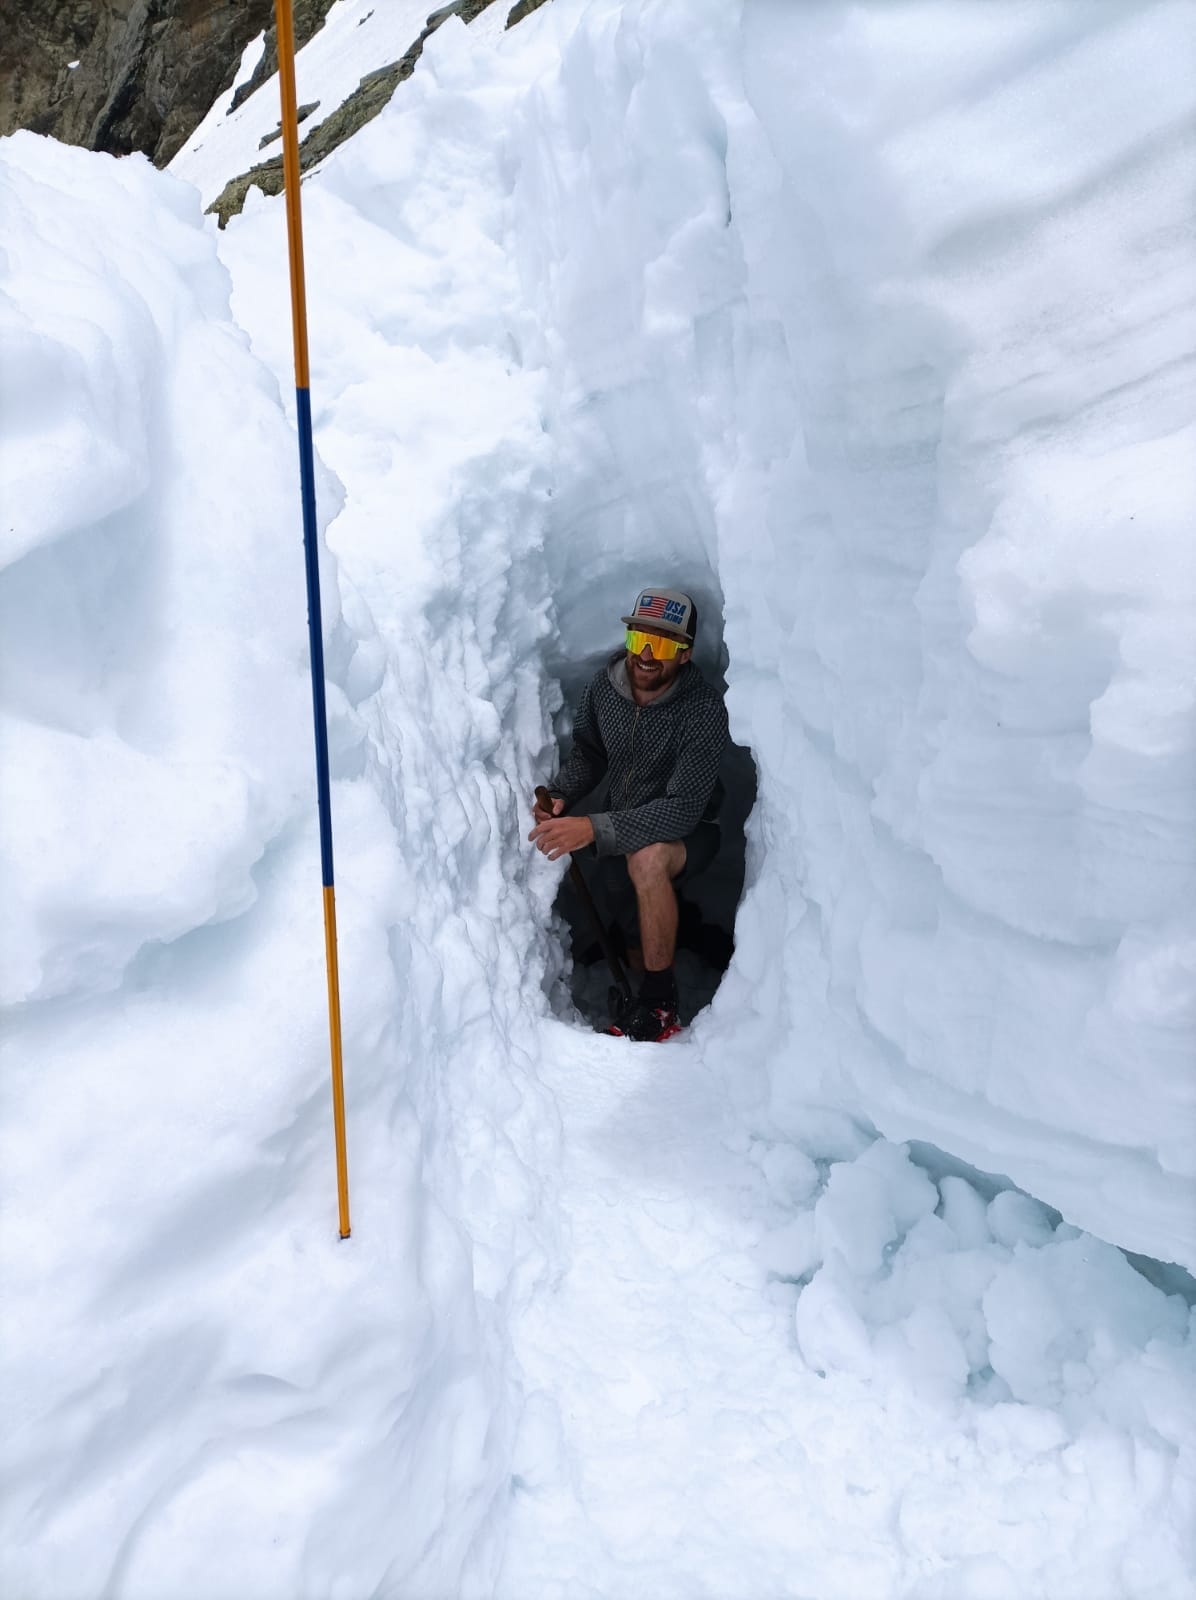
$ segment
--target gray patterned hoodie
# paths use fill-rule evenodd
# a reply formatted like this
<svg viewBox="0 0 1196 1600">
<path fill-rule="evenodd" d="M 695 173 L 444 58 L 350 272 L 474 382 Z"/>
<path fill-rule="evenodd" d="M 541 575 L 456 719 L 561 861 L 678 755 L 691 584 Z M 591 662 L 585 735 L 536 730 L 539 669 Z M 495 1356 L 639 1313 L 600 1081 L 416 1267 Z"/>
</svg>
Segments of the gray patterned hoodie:
<svg viewBox="0 0 1196 1600">
<path fill-rule="evenodd" d="M 686 839 L 702 820 L 715 820 L 722 793 L 717 774 L 729 731 L 727 713 L 720 696 L 707 684 L 696 666 L 687 662 L 665 694 L 642 707 L 635 702 L 628 680 L 625 651 L 617 651 L 584 689 L 575 719 L 571 754 L 547 788 L 571 805 L 593 789 L 605 773 L 610 775 L 600 811 L 592 815 L 597 855 L 628 854 L 650 843 Z"/>
</svg>

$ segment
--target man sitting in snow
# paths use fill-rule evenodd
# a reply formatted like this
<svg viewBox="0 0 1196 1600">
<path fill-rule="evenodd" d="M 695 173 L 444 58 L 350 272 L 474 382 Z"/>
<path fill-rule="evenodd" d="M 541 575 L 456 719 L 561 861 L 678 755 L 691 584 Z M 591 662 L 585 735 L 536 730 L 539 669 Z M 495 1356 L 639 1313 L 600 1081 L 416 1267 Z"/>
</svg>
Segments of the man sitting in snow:
<svg viewBox="0 0 1196 1600">
<path fill-rule="evenodd" d="M 601 862 L 634 888 L 644 969 L 638 996 L 616 1018 L 616 1030 L 640 1040 L 667 1037 L 678 1026 L 678 995 L 673 964 L 677 938 L 678 906 L 674 884 L 707 868 L 718 849 L 718 770 L 729 730 L 725 705 L 690 660 L 698 616 L 693 600 L 682 592 L 654 588 L 640 592 L 630 615 L 621 618 L 627 628 L 625 649 L 616 652 L 585 688 L 574 720 L 572 753 L 547 788 L 552 798 L 551 813 L 537 801 L 531 839 L 550 860 L 591 846 Z M 564 816 L 567 806 L 583 798 L 605 774 L 608 778 L 601 810 L 590 816 Z"/>
</svg>

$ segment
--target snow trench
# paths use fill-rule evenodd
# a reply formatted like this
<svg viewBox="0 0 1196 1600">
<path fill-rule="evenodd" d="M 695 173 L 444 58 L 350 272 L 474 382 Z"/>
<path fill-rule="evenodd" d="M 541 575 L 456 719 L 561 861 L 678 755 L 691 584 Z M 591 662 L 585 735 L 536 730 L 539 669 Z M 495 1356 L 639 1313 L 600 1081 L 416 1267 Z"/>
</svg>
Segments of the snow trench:
<svg viewBox="0 0 1196 1600">
<path fill-rule="evenodd" d="M 22 135 L 4 143 L 5 452 L 15 508 L 0 576 L 6 885 L 3 1288 L 5 1591 L 27 1595 L 776 1595 L 949 1597 L 1191 1594 L 1191 1311 L 1131 1266 L 1121 1249 L 1192 1267 L 1192 1125 L 1192 296 L 1181 133 L 1192 112 L 1186 5 L 972 9 L 554 0 L 507 37 L 444 24 L 397 100 L 304 184 L 350 1123 L 354 1239 L 334 1241 L 318 866 L 309 759 L 282 203 L 255 196 L 218 242 L 185 183 Z M 758 771 L 731 969 L 684 1039 L 655 1053 L 588 1035 L 568 1007 L 555 870 L 527 849 L 531 788 L 547 773 L 566 703 L 640 583 L 670 577 L 700 598 L 704 655 Z M 319 35 L 345 81 L 370 68 L 356 4 Z"/>
</svg>

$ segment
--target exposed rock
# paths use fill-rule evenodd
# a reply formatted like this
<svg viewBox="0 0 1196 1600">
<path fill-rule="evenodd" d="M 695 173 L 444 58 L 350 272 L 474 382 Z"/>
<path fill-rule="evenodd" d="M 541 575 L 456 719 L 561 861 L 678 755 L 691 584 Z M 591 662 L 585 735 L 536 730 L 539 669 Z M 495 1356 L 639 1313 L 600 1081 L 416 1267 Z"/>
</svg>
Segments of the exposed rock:
<svg viewBox="0 0 1196 1600">
<path fill-rule="evenodd" d="M 320 102 L 318 100 L 298 106 L 296 117 L 297 125 L 301 125 L 319 106 Z M 276 128 L 270 133 L 263 136 L 259 141 L 259 149 L 265 148 L 269 144 L 281 138 L 282 124 L 280 120 Z"/>
<path fill-rule="evenodd" d="M 511 29 L 526 17 L 546 3 L 546 0 L 518 0 L 512 8 L 507 19 L 506 28 Z"/>
<path fill-rule="evenodd" d="M 268 25 L 273 0 L 36 0 L 0 0 L 0 34 L 5 44 L 0 70 L 0 133 L 26 127 L 71 143 L 115 154 L 146 153 L 159 165 L 166 164 L 231 81 L 245 45 Z"/>
</svg>

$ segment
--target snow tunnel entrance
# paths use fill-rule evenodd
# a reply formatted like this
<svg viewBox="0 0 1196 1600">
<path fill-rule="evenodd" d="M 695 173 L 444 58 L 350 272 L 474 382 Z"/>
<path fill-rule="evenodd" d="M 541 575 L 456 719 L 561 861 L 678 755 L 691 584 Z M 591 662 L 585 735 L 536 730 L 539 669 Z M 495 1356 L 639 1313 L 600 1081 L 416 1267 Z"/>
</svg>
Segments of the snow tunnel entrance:
<svg viewBox="0 0 1196 1600">
<path fill-rule="evenodd" d="M 757 773 L 751 750 L 730 741 L 721 760 L 719 780 L 723 789 L 719 810 L 720 846 L 710 865 L 692 877 L 684 877 L 678 888 L 679 927 L 676 960 L 681 1020 L 688 1024 L 711 1000 L 733 955 L 735 919 L 745 880 L 745 825 L 756 799 Z M 586 1019 L 598 1026 L 609 1017 L 608 996 L 612 978 L 595 930 L 592 914 L 565 874 L 554 905 L 561 922 L 565 951 L 572 959 L 570 986 L 572 1002 Z M 576 860 L 618 949 L 638 948 L 633 892 L 614 898 L 593 854 L 583 851 Z M 564 702 L 557 720 L 558 749 L 562 757 L 569 749 L 573 713 L 585 685 L 620 644 L 618 620 L 610 629 L 610 648 L 587 655 L 585 659 L 550 663 L 562 685 Z M 699 596 L 699 613 L 703 620 L 693 664 L 720 694 L 725 692 L 726 653 L 721 641 L 721 611 L 716 598 Z M 603 808 L 606 779 L 571 810 L 581 815 Z"/>
</svg>

